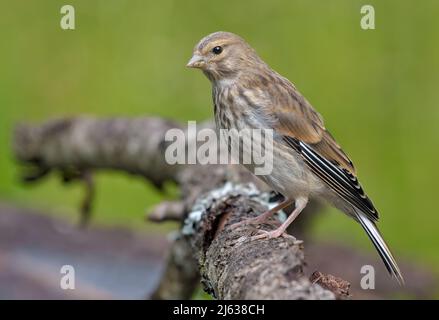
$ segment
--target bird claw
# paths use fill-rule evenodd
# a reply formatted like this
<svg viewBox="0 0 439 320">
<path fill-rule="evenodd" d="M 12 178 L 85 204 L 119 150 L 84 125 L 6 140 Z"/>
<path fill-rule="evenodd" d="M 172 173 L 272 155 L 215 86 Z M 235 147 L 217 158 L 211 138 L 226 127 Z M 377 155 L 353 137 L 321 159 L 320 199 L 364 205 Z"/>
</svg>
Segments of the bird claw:
<svg viewBox="0 0 439 320">
<path fill-rule="evenodd" d="M 294 244 L 300 244 L 304 242 L 302 240 L 298 240 L 293 236 L 280 229 L 275 229 L 277 230 L 270 231 L 262 230 L 258 230 L 258 234 L 253 236 L 249 238 L 249 241 L 251 241 L 263 239 L 271 239 L 281 237 L 283 237 L 287 239 L 292 239 L 294 242 Z"/>
<path fill-rule="evenodd" d="M 254 225 L 255 223 L 252 218 L 247 218 L 232 224 L 230 227 L 232 230 L 237 228 L 241 226 L 248 225 Z"/>
<path fill-rule="evenodd" d="M 230 227 L 232 230 L 237 228 L 241 226 L 250 225 L 254 225 L 252 226 L 259 225 L 266 223 L 271 225 L 280 226 L 281 224 L 278 220 L 268 221 L 266 220 L 268 219 L 260 219 L 260 217 L 258 215 L 257 217 L 249 218 L 244 219 L 238 222 L 232 224 Z"/>
</svg>

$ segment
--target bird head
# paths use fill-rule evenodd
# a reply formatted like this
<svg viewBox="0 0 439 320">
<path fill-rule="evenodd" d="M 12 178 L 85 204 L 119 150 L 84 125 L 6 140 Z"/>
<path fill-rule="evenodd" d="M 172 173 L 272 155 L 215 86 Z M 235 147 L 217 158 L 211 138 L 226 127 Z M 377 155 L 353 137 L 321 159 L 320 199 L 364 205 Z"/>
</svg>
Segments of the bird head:
<svg viewBox="0 0 439 320">
<path fill-rule="evenodd" d="M 187 67 L 201 69 L 211 81 L 233 78 L 240 73 L 250 68 L 264 63 L 260 59 L 252 48 L 248 45 L 244 39 L 232 33 L 226 32 L 215 32 L 205 37 L 195 46 L 192 57 L 188 62 Z"/>
</svg>

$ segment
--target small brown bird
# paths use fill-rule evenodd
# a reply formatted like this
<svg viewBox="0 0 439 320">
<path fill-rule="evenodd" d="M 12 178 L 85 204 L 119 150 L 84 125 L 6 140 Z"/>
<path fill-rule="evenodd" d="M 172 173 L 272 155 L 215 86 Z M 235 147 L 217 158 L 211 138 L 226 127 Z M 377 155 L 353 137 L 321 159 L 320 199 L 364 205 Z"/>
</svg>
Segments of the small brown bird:
<svg viewBox="0 0 439 320">
<path fill-rule="evenodd" d="M 372 241 L 390 274 L 394 276 L 399 283 L 403 283 L 403 278 L 395 260 L 376 226 L 378 219 L 378 212 L 359 184 L 353 164 L 349 158 L 326 129 L 321 116 L 299 92 L 291 82 L 270 68 L 242 38 L 234 34 L 226 32 L 216 32 L 205 37 L 196 46 L 187 67 L 200 68 L 212 83 L 215 118 L 217 129 L 270 129 L 274 130 L 273 157 L 273 169 L 270 174 L 259 177 L 285 197 L 284 201 L 274 208 L 253 219 L 249 219 L 244 223 L 262 223 L 270 216 L 294 202 L 295 208 L 285 222 L 276 230 L 257 235 L 254 239 L 279 237 L 307 205 L 309 198 L 325 200 L 360 223 Z"/>
</svg>

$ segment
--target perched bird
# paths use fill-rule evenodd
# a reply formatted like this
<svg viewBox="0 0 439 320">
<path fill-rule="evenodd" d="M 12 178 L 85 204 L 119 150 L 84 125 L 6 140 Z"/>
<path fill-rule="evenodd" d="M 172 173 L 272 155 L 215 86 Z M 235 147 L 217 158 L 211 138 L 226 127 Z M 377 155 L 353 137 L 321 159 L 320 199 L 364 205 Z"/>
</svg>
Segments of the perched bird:
<svg viewBox="0 0 439 320">
<path fill-rule="evenodd" d="M 295 208 L 288 218 L 277 230 L 256 235 L 254 239 L 279 237 L 307 205 L 309 198 L 325 200 L 361 224 L 376 248 L 390 274 L 396 278 L 399 283 L 403 283 L 403 278 L 395 260 L 377 228 L 378 212 L 359 184 L 353 164 L 349 158 L 325 127 L 322 117 L 300 93 L 290 81 L 271 69 L 241 37 L 229 32 L 215 32 L 205 37 L 195 46 L 192 57 L 186 67 L 200 68 L 211 82 L 215 117 L 217 129 L 272 129 L 274 133 L 273 154 L 273 169 L 270 174 L 260 177 L 275 190 L 284 196 L 285 200 L 274 208 L 253 219 L 248 219 L 243 223 L 262 223 L 273 214 L 294 202 Z"/>
</svg>

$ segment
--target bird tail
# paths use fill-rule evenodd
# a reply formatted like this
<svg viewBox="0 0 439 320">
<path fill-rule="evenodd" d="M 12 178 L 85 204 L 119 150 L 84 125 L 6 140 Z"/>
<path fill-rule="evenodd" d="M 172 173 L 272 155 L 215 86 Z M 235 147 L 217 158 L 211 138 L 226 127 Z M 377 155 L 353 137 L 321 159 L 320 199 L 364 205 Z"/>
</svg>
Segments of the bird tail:
<svg viewBox="0 0 439 320">
<path fill-rule="evenodd" d="M 381 235 L 375 223 L 372 221 L 365 215 L 363 213 L 356 210 L 356 216 L 358 220 L 362 226 L 373 243 L 385 265 L 389 273 L 394 276 L 400 285 L 404 285 L 404 280 L 399 268 L 390 250 Z"/>
</svg>

